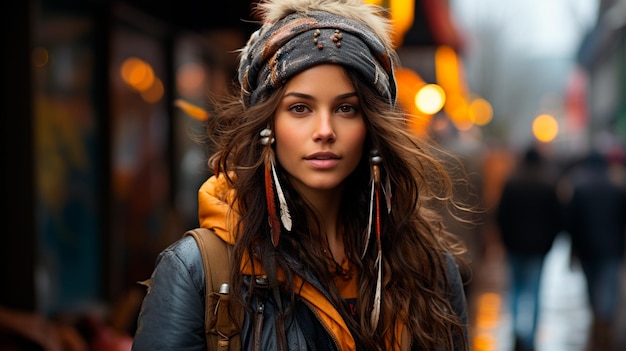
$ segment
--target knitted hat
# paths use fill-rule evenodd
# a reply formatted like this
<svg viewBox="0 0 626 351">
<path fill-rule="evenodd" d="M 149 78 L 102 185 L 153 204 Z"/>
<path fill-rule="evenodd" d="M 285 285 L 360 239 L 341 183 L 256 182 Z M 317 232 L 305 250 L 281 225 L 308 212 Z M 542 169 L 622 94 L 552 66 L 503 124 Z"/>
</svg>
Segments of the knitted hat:
<svg viewBox="0 0 626 351">
<path fill-rule="evenodd" d="M 317 64 L 328 63 L 340 64 L 358 73 L 364 81 L 370 84 L 393 105 L 396 100 L 396 86 L 393 70 L 396 55 L 391 46 L 388 19 L 381 15 L 382 8 L 366 4 L 361 0 L 266 0 L 257 4 L 264 23 L 260 29 L 253 33 L 245 47 L 241 49 L 241 55 L 238 76 L 241 85 L 244 104 L 249 106 L 259 101 L 296 74 Z"/>
</svg>

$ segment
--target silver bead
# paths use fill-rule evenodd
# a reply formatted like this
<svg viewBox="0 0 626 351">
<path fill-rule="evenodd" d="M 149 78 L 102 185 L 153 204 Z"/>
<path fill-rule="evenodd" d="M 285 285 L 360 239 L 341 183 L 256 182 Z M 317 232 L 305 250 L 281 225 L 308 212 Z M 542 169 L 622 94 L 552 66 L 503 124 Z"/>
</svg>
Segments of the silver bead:
<svg viewBox="0 0 626 351">
<path fill-rule="evenodd" d="M 260 133 L 260 136 L 264 137 L 268 137 L 271 136 L 272 132 L 269 128 L 267 128 L 263 129 Z"/>
<path fill-rule="evenodd" d="M 261 139 L 261 143 L 264 145 L 268 145 L 274 143 L 275 138 L 271 137 L 272 133 L 271 129 L 268 128 L 264 128 L 260 133 Z"/>
</svg>

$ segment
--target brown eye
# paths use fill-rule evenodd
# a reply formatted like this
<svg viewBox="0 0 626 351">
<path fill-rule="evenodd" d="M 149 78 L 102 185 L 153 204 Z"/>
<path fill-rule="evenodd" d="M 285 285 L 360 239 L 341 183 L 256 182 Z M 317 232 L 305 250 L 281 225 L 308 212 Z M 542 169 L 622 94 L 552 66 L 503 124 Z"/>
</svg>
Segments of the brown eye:
<svg viewBox="0 0 626 351">
<path fill-rule="evenodd" d="M 358 114 L 358 109 L 356 106 L 349 104 L 345 104 L 340 106 L 336 109 L 337 113 L 344 115 L 352 116 Z"/>
<path fill-rule="evenodd" d="M 354 110 L 355 109 L 351 106 L 347 105 L 343 105 L 338 109 L 343 113 L 348 113 Z"/>
<path fill-rule="evenodd" d="M 297 114 L 301 114 L 307 112 L 308 110 L 307 106 L 306 105 L 298 104 L 290 107 L 289 110 Z"/>
</svg>

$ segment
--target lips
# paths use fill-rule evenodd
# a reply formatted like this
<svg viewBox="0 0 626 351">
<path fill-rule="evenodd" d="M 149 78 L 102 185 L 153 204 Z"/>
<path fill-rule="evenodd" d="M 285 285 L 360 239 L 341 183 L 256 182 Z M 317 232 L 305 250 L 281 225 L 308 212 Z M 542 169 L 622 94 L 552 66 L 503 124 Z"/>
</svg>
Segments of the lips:
<svg viewBox="0 0 626 351">
<path fill-rule="evenodd" d="M 339 156 L 333 153 L 329 152 L 319 152 L 309 155 L 304 158 L 306 162 L 315 168 L 322 169 L 332 168 L 339 162 L 340 158 Z"/>
</svg>

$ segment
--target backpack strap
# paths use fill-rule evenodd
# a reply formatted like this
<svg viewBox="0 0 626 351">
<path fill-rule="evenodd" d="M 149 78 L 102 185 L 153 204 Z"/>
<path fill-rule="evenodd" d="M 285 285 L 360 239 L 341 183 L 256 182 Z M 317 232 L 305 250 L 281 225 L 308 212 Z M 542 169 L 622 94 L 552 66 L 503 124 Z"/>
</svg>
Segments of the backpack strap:
<svg viewBox="0 0 626 351">
<path fill-rule="evenodd" d="M 221 239 L 212 231 L 206 228 L 197 228 L 185 232 L 184 236 L 188 235 L 194 237 L 201 253 L 204 267 L 206 287 L 205 308 L 205 331 L 208 350 L 218 351 L 240 350 L 240 335 L 238 327 L 243 319 L 243 310 L 238 303 L 230 303 L 229 290 L 229 263 L 232 246 Z"/>
</svg>

